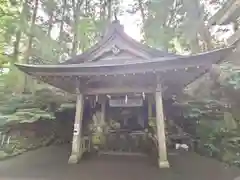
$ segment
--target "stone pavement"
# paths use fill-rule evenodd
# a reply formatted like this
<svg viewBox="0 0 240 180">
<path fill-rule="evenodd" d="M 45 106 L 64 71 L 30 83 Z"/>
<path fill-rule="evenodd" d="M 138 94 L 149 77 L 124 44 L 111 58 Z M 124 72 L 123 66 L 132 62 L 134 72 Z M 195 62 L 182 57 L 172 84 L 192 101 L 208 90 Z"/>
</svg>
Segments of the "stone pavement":
<svg viewBox="0 0 240 180">
<path fill-rule="evenodd" d="M 0 180 L 233 180 L 238 177 L 240 177 L 240 169 L 233 167 L 227 168 L 221 163 L 212 159 L 207 158 L 191 153 L 186 152 L 180 155 L 170 155 L 170 162 L 172 167 L 169 169 L 158 169 L 154 163 L 147 157 L 105 156 L 86 158 L 76 165 L 68 165 L 67 162 L 69 154 L 69 148 L 66 146 L 53 146 L 51 147 L 43 148 L 35 151 L 29 152 L 17 157 L 4 161 L 0 162 Z"/>
</svg>

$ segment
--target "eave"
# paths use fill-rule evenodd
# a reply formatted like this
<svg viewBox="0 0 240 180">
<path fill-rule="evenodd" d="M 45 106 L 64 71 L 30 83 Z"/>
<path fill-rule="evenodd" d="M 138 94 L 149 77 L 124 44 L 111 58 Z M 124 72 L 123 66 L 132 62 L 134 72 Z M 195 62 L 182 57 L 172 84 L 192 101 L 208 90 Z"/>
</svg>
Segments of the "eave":
<svg viewBox="0 0 240 180">
<path fill-rule="evenodd" d="M 103 63 L 94 62 L 90 63 L 72 64 L 45 65 L 37 65 L 19 64 L 15 65 L 22 71 L 28 74 L 42 76 L 77 76 L 112 75 L 134 73 L 150 72 L 155 71 L 164 71 L 174 69 L 179 69 L 188 67 L 203 66 L 210 66 L 225 58 L 227 54 L 228 54 L 232 51 L 233 47 L 226 48 L 217 50 L 205 53 L 195 55 L 176 57 L 168 57 L 154 58 L 148 61 L 140 59 L 133 61 L 130 60 L 125 63 L 115 63 L 111 61 L 110 63 L 107 62 L 103 64 Z"/>
<path fill-rule="evenodd" d="M 133 61 L 129 61 L 124 64 L 117 64 L 112 61 L 109 63 L 104 63 L 104 64 L 97 62 L 76 64 L 72 64 L 46 65 L 32 65 L 16 64 L 17 67 L 22 71 L 44 82 L 64 90 L 71 93 L 74 93 L 76 88 L 76 79 L 80 80 L 80 84 L 86 87 L 82 87 L 84 92 L 87 94 L 95 93 L 99 90 L 91 88 L 89 90 L 86 83 L 89 78 L 93 78 L 101 75 L 103 80 L 105 76 L 113 76 L 113 78 L 117 76 L 133 75 L 144 74 L 161 74 L 164 80 L 165 85 L 172 87 L 167 91 L 170 93 L 175 93 L 182 90 L 185 86 L 193 81 L 211 69 L 212 65 L 218 63 L 231 53 L 234 47 L 230 47 L 222 49 L 190 56 L 172 57 L 153 58 L 152 60 L 144 61 L 141 59 Z M 149 89 L 154 89 L 154 86 L 150 87 L 138 87 L 143 89 L 148 88 L 146 91 L 149 91 Z"/>
</svg>

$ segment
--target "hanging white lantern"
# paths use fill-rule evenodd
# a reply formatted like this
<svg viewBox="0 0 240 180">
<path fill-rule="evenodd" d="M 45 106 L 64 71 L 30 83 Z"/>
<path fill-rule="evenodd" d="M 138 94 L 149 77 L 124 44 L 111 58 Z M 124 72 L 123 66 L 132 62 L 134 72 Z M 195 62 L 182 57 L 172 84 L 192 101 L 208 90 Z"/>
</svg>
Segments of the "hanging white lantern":
<svg viewBox="0 0 240 180">
<path fill-rule="evenodd" d="M 127 104 L 128 98 L 127 94 L 125 97 L 125 104 Z"/>
<path fill-rule="evenodd" d="M 98 95 L 96 95 L 96 102 L 98 102 Z"/>
</svg>

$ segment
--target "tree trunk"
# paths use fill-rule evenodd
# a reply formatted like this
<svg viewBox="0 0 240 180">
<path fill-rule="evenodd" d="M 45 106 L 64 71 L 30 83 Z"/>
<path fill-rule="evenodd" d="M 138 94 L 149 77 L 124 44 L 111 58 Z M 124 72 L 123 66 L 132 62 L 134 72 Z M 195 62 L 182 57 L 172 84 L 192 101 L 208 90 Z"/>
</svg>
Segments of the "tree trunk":
<svg viewBox="0 0 240 180">
<path fill-rule="evenodd" d="M 39 4 L 39 0 L 35 0 L 34 6 L 33 13 L 31 21 L 30 30 L 29 34 L 27 50 L 26 50 L 24 58 L 25 63 L 30 63 L 30 59 L 31 53 L 30 55 L 32 48 L 33 36 L 33 32 L 34 28 L 37 15 L 38 6 Z M 26 74 L 25 76 L 24 81 L 23 85 L 24 83 L 24 93 L 29 92 L 29 91 L 31 87 L 31 80 Z"/>
<path fill-rule="evenodd" d="M 60 28 L 59 39 L 59 43 L 61 44 L 63 40 L 63 35 L 64 29 L 63 31 L 64 22 L 65 18 L 64 20 L 66 8 L 67 2 L 66 0 L 63 0 L 63 4 L 61 17 L 62 17 L 60 24 Z"/>
<path fill-rule="evenodd" d="M 138 7 L 140 11 L 142 20 L 142 23 L 145 24 L 146 17 L 145 16 L 143 5 L 143 4 L 142 0 L 138 0 Z"/>
<path fill-rule="evenodd" d="M 53 26 L 54 10 L 53 12 L 52 10 L 50 14 L 49 16 L 50 16 L 49 18 L 49 22 L 48 25 L 49 23 L 47 35 L 50 37 L 51 37 L 51 33 Z"/>
<path fill-rule="evenodd" d="M 22 34 L 21 30 L 18 30 L 16 33 L 15 39 L 16 37 L 16 39 L 13 45 L 14 48 L 13 53 L 13 58 L 11 64 L 12 65 L 17 62 L 18 62 L 19 51 L 19 47 L 21 38 L 21 34 Z"/>
<path fill-rule="evenodd" d="M 112 0 L 108 0 L 107 3 L 108 1 L 107 6 L 108 10 L 108 14 L 107 18 L 110 23 L 112 16 Z"/>
<path fill-rule="evenodd" d="M 205 48 L 206 51 L 209 50 L 213 49 L 212 40 L 211 33 L 210 35 L 209 29 L 204 23 L 203 21 L 200 31 L 199 29 L 199 33 L 206 46 L 206 50 Z"/>
<path fill-rule="evenodd" d="M 19 52 L 19 47 L 22 34 L 22 31 L 19 27 L 16 33 L 15 39 L 16 37 L 16 39 L 13 45 L 14 49 L 13 50 L 13 58 L 11 64 L 18 62 Z M 29 0 L 26 0 L 23 2 L 22 9 L 20 16 L 20 20 L 19 23 L 23 22 L 24 16 L 25 12 L 26 13 L 28 5 L 27 5 Z"/>
<path fill-rule="evenodd" d="M 71 55 L 73 56 L 77 54 L 78 46 L 79 42 L 78 31 L 79 17 L 81 5 L 83 4 L 83 0 L 77 0 L 77 2 L 74 1 L 76 0 L 72 0 L 73 16 L 73 35 L 74 33 L 73 38 L 72 47 L 72 51 Z"/>
<path fill-rule="evenodd" d="M 22 9 L 19 15 L 19 26 L 17 30 L 16 29 L 15 40 L 13 43 L 13 52 L 12 57 L 10 62 L 10 66 L 8 76 L 9 74 L 10 78 L 15 79 L 19 82 L 14 86 L 9 85 L 11 86 L 9 87 L 13 87 L 13 92 L 18 93 L 22 93 L 24 90 L 24 86 L 25 74 L 17 70 L 15 66 L 14 67 L 14 63 L 18 63 L 19 62 L 19 58 L 20 50 L 19 51 L 22 34 L 22 29 L 20 28 L 20 24 L 25 20 L 28 8 L 28 4 L 29 0 L 24 0 L 22 5 Z"/>
<path fill-rule="evenodd" d="M 190 42 L 191 53 L 192 52 L 194 54 L 201 52 L 201 48 L 199 44 L 199 40 L 197 36 L 197 34 Z"/>
<path fill-rule="evenodd" d="M 37 13 L 38 8 L 39 0 L 35 0 L 33 12 L 31 23 L 30 27 L 30 31 L 28 41 L 28 46 L 25 54 L 25 58 L 24 58 L 27 64 L 28 63 L 30 62 L 30 55 L 32 48 L 33 36 L 33 32 L 35 24 Z"/>
<path fill-rule="evenodd" d="M 104 0 L 100 0 L 100 20 L 104 21 L 105 20 L 106 12 L 106 4 Z"/>
<path fill-rule="evenodd" d="M 187 13 L 187 18 L 194 22 L 199 22 L 199 27 L 196 31 L 196 37 L 190 42 L 190 45 L 192 49 L 193 53 L 201 52 L 202 50 L 202 49 L 199 44 L 199 38 L 203 41 L 207 49 L 208 50 L 212 49 L 212 44 L 211 40 L 212 40 L 208 27 L 205 24 L 203 18 L 203 13 L 205 13 L 201 10 L 202 8 L 199 0 L 184 0 L 183 3 Z M 198 38 L 197 36 L 198 34 L 199 36 Z M 188 35 L 187 33 L 186 36 Z"/>
</svg>

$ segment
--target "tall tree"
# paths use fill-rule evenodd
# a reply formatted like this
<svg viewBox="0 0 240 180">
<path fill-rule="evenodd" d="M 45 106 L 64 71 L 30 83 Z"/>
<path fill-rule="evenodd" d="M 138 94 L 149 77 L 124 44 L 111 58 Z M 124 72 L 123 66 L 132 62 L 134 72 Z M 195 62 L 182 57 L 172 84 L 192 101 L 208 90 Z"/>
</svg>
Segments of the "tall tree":
<svg viewBox="0 0 240 180">
<path fill-rule="evenodd" d="M 33 34 L 35 26 L 37 16 L 37 12 L 39 7 L 39 0 L 35 0 L 34 2 L 34 6 L 32 15 L 31 19 L 30 28 L 28 34 L 28 39 L 27 48 L 25 54 L 24 60 L 26 63 L 30 63 L 31 54 L 33 39 L 34 38 Z"/>
<path fill-rule="evenodd" d="M 59 33 L 59 42 L 62 43 L 64 34 L 64 30 L 63 27 L 64 29 L 65 18 L 65 14 L 67 7 L 67 0 L 63 0 L 62 2 L 61 13 L 60 28 Z"/>
<path fill-rule="evenodd" d="M 43 3 L 43 7 L 48 17 L 47 26 L 48 26 L 47 30 L 47 34 L 50 38 L 51 35 L 51 32 L 55 22 L 55 17 L 57 13 L 57 2 L 54 1 L 56 0 L 44 0 Z"/>
<path fill-rule="evenodd" d="M 78 49 L 79 41 L 79 34 L 78 32 L 79 28 L 78 28 L 79 26 L 79 22 L 81 7 L 84 1 L 82 0 L 72 0 L 73 17 L 73 26 L 72 24 L 73 32 L 73 38 L 72 47 L 72 51 L 71 55 L 73 56 L 76 55 Z"/>
<path fill-rule="evenodd" d="M 212 38 L 210 34 L 209 29 L 205 24 L 205 11 L 204 6 L 202 3 L 201 5 L 199 0 L 183 0 L 183 10 L 186 12 L 186 16 L 183 22 L 182 29 L 183 27 L 183 32 L 185 35 L 186 39 L 188 39 L 193 53 L 202 52 L 200 51 L 206 50 L 210 50 L 212 47 L 212 41 L 211 43 Z M 204 46 L 200 47 L 200 40 L 202 41 Z M 191 27 L 193 28 L 188 28 Z"/>
<path fill-rule="evenodd" d="M 20 9 L 22 9 L 19 16 L 19 20 L 16 30 L 15 40 L 13 46 L 14 49 L 13 54 L 13 60 L 14 62 L 18 62 L 20 48 L 20 44 L 23 28 L 22 24 L 25 24 L 26 26 L 27 14 L 29 9 L 28 6 L 29 0 L 24 0 L 22 4 L 22 8 Z"/>
<path fill-rule="evenodd" d="M 25 52 L 24 60 L 27 64 L 30 63 L 31 58 L 31 54 L 33 39 L 34 38 L 33 34 L 36 20 L 37 16 L 37 12 L 39 7 L 39 0 L 35 0 L 34 2 L 34 6 L 32 16 L 31 18 L 30 29 L 28 33 L 29 33 L 28 35 L 28 39 L 27 48 Z M 23 86 L 24 87 L 23 91 L 26 92 L 28 92 L 30 87 L 31 87 L 31 80 L 26 74 L 25 76 Z"/>
</svg>

